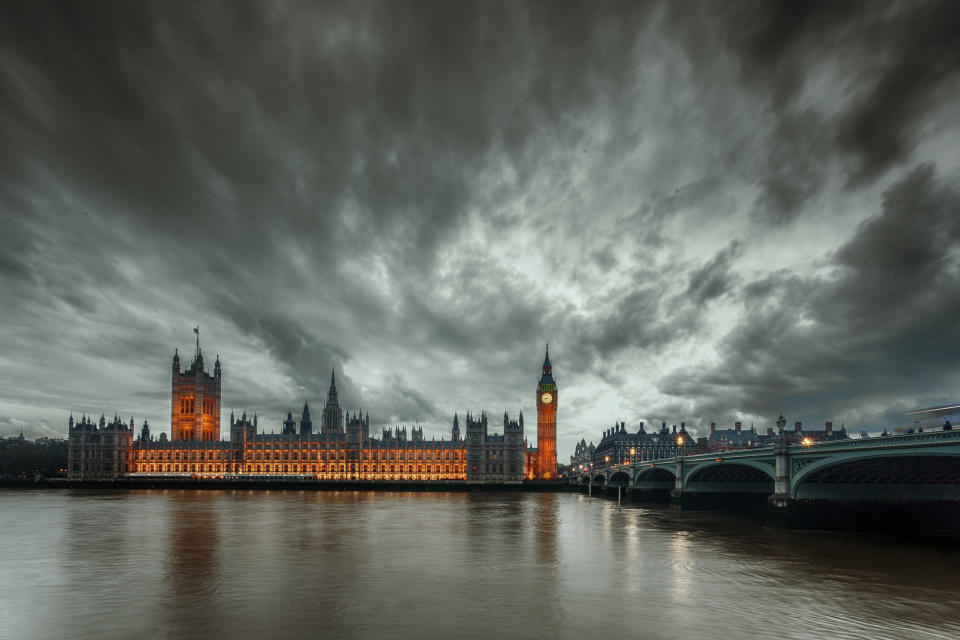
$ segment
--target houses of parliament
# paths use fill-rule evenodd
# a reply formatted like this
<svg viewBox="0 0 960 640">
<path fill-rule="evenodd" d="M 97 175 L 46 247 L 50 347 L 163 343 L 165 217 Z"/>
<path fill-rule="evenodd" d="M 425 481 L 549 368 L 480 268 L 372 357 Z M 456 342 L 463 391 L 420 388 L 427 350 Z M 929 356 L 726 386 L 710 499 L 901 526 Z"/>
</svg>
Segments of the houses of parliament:
<svg viewBox="0 0 960 640">
<path fill-rule="evenodd" d="M 361 412 L 343 413 L 333 372 L 317 429 L 314 425 L 309 405 L 305 403 L 297 421 L 289 410 L 280 433 L 265 433 L 259 429 L 257 415 L 230 415 L 229 441 L 220 438 L 222 366 L 218 355 L 211 375 L 205 367 L 199 340 L 190 367 L 182 371 L 179 353 L 175 350 L 171 370 L 171 435 L 152 436 L 145 420 L 137 437 L 132 417 L 127 424 L 116 415 L 110 422 L 103 414 L 97 422 L 84 414 L 78 422 L 69 416 L 68 478 L 75 480 L 114 480 L 124 478 L 264 479 L 294 479 L 322 481 L 379 481 L 462 482 L 470 484 L 519 484 L 525 481 L 557 479 L 556 436 L 557 389 L 547 349 L 536 391 L 538 449 L 527 446 L 522 412 L 514 420 L 504 411 L 502 433 L 491 433 L 486 412 L 462 417 L 454 414 L 449 439 L 425 439 L 422 428 L 384 428 L 379 438 L 370 436 L 370 416 Z"/>
</svg>

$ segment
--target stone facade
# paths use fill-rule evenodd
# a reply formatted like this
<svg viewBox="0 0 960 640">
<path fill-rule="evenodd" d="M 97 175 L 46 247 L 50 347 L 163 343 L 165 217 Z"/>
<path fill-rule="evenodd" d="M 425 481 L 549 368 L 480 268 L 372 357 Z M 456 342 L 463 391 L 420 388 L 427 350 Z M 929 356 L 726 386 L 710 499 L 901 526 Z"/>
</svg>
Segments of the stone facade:
<svg viewBox="0 0 960 640">
<path fill-rule="evenodd" d="M 642 421 L 637 432 L 628 432 L 625 423 L 617 422 L 614 428 L 605 430 L 600 441 L 592 452 L 592 464 L 597 468 L 634 461 L 651 460 L 675 456 L 682 451 L 691 452 L 695 443 L 685 428 L 685 424 L 681 423 L 679 430 L 675 424 L 670 428 L 663 422 L 659 430 L 653 429 L 648 432 Z"/>
<path fill-rule="evenodd" d="M 596 447 L 591 441 L 588 445 L 585 439 L 583 439 L 578 443 L 576 444 L 574 453 L 570 458 L 570 464 L 571 468 L 577 469 L 591 463 Z"/>
<path fill-rule="evenodd" d="M 71 414 L 68 424 L 68 478 L 76 480 L 101 480 L 114 479 L 131 471 L 130 455 L 134 425 L 132 417 L 128 426 L 116 416 L 108 423 L 103 415 L 97 424 L 85 416 L 75 423 Z"/>
<path fill-rule="evenodd" d="M 488 421 L 485 412 L 481 412 L 480 417 L 475 419 L 469 412 L 466 417 L 466 479 L 468 483 L 496 483 L 515 484 L 524 482 L 526 446 L 523 436 L 523 417 L 521 412 L 517 420 L 511 420 L 505 411 L 504 416 L 504 430 L 502 434 L 488 432 Z M 454 416 L 454 430 L 458 431 L 458 416 Z"/>
<path fill-rule="evenodd" d="M 335 382 L 335 374 L 331 371 L 331 383 L 326 404 L 323 409 L 322 420 L 321 434 L 329 439 L 344 434 L 344 427 L 343 412 L 340 404 Z"/>
</svg>

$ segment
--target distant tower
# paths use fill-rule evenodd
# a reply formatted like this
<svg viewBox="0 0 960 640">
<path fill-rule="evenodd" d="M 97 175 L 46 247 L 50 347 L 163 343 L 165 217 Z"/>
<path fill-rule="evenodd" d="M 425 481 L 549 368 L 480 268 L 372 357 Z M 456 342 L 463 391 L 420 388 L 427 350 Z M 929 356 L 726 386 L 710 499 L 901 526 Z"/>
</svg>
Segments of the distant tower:
<svg viewBox="0 0 960 640">
<path fill-rule="evenodd" d="M 452 432 L 452 436 L 451 438 L 454 443 L 461 441 L 461 432 L 459 426 L 459 422 L 457 414 L 455 413 L 453 421 Z"/>
<path fill-rule="evenodd" d="M 482 411 L 479 419 L 475 419 L 468 411 L 466 418 L 466 444 L 467 466 L 466 480 L 470 482 L 483 481 L 488 464 L 485 459 L 485 449 L 488 425 L 486 413 Z"/>
<path fill-rule="evenodd" d="M 230 418 L 230 437 L 231 445 L 242 448 L 246 441 L 255 440 L 257 433 L 257 420 L 256 415 L 252 422 L 248 419 L 245 410 L 240 417 L 235 420 L 232 412 Z"/>
<path fill-rule="evenodd" d="M 172 441 L 185 440 L 216 441 L 220 439 L 221 381 L 221 364 L 217 356 L 212 376 L 205 372 L 202 354 L 199 344 L 198 329 L 194 328 L 197 335 L 197 344 L 194 358 L 189 370 L 180 372 L 180 359 L 176 349 L 172 364 L 171 435 Z"/>
<path fill-rule="evenodd" d="M 300 435 L 308 437 L 312 434 L 312 424 L 308 404 L 305 402 L 301 416 L 300 427 Z"/>
<path fill-rule="evenodd" d="M 339 403 L 338 394 L 335 383 L 335 374 L 332 370 L 331 375 L 331 384 L 328 393 L 328 399 L 323 411 L 322 426 L 322 436 L 329 437 L 344 434 L 344 428 L 343 413 Z"/>
<path fill-rule="evenodd" d="M 365 419 L 362 411 L 347 417 L 346 432 L 346 439 L 348 442 L 357 443 L 363 442 L 369 439 L 369 414 L 367 414 L 367 418 Z"/>
<path fill-rule="evenodd" d="M 536 401 L 538 413 L 537 435 L 538 439 L 538 463 L 537 478 L 542 479 L 555 479 L 557 474 L 556 433 L 557 394 L 557 386 L 552 374 L 552 368 L 549 358 L 548 345 L 542 369 L 542 374 L 537 387 Z"/>
<path fill-rule="evenodd" d="M 296 435 L 296 423 L 293 418 L 292 411 L 288 411 L 288 417 L 283 421 L 282 434 L 285 435 Z"/>
</svg>

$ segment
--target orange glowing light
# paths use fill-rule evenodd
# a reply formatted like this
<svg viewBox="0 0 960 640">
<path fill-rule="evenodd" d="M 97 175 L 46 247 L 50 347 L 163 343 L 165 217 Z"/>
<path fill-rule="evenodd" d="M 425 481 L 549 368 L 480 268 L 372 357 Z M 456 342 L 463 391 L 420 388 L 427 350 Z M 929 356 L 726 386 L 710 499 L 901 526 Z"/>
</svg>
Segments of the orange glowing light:
<svg viewBox="0 0 960 640">
<path fill-rule="evenodd" d="M 802 441 L 802 445 L 806 447 L 810 447 L 813 443 L 812 439 L 809 437 L 804 437 Z"/>
</svg>

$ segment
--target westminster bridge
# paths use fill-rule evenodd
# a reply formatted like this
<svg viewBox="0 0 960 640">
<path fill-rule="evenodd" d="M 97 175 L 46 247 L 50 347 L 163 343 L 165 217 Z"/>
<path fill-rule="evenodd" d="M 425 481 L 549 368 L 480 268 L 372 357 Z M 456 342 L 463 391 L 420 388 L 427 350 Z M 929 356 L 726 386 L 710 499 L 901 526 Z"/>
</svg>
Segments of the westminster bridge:
<svg viewBox="0 0 960 640">
<path fill-rule="evenodd" d="M 770 522 L 785 521 L 790 527 L 798 513 L 812 526 L 829 525 L 828 520 L 877 520 L 902 517 L 934 520 L 937 528 L 960 530 L 960 429 L 807 444 L 788 444 L 783 437 L 773 446 L 688 455 L 587 469 L 578 480 L 584 492 L 643 500 L 668 500 L 675 507 L 683 509 L 720 509 L 764 505 Z"/>
</svg>

